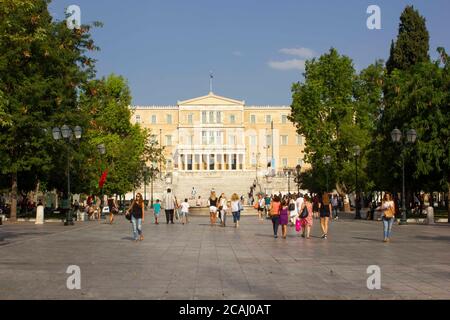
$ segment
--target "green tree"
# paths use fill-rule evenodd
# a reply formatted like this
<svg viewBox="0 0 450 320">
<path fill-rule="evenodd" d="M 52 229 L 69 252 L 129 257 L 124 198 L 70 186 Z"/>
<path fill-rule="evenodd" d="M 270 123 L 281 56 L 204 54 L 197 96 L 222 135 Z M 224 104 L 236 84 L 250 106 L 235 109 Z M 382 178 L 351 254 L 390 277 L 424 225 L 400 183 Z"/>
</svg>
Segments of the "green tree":
<svg viewBox="0 0 450 320">
<path fill-rule="evenodd" d="M 93 61 L 86 56 L 87 51 L 97 49 L 90 38 L 89 26 L 84 26 L 80 29 L 68 30 L 64 21 L 57 22 L 53 21 L 48 11 L 48 0 L 1 0 L 0 7 L 0 72 L 2 76 L 0 80 L 0 101 L 3 125 L 5 121 L 9 124 L 0 127 L 0 151 L 2 158 L 0 165 L 1 174 L 10 181 L 12 206 L 11 207 L 11 221 L 16 219 L 16 202 L 19 178 L 26 176 L 27 188 L 36 184 L 40 175 L 51 170 L 54 166 L 54 159 L 60 156 L 60 152 L 54 148 L 49 129 L 55 125 L 65 123 L 69 124 L 80 117 L 77 102 L 77 92 L 81 84 L 94 75 Z"/>
<path fill-rule="evenodd" d="M 394 45 L 392 42 L 390 56 L 386 64 L 389 74 L 395 69 L 405 70 L 418 63 L 429 61 L 429 34 L 426 25 L 426 21 L 413 6 L 407 6 L 401 15 L 400 20 L 399 31 L 397 40 Z"/>
<path fill-rule="evenodd" d="M 383 71 L 383 62 L 378 62 L 357 75 L 350 58 L 339 55 L 335 49 L 331 49 L 328 53 L 323 55 L 318 59 L 307 61 L 304 76 L 304 83 L 295 83 L 292 88 L 293 95 L 292 110 L 290 118 L 296 125 L 298 133 L 305 136 L 307 142 L 305 147 L 306 161 L 312 165 L 313 172 L 305 176 L 304 182 L 316 180 L 304 186 L 309 188 L 325 190 L 326 172 L 328 169 L 330 186 L 334 184 L 340 192 L 347 193 L 355 189 L 355 158 L 353 151 L 355 146 L 359 146 L 363 152 L 359 160 L 358 174 L 359 178 L 359 186 L 367 186 L 367 181 L 365 168 L 366 162 L 364 151 L 369 143 L 374 121 L 373 117 L 379 107 L 382 84 Z M 324 156 L 331 156 L 332 162 L 328 168 L 323 161 Z"/>
<path fill-rule="evenodd" d="M 78 177 L 78 191 L 88 193 L 100 193 L 98 181 L 102 173 L 107 169 L 108 173 L 107 179 L 103 189 L 103 193 L 121 195 L 134 189 L 141 181 L 143 164 L 150 161 L 158 161 L 161 156 L 161 150 L 149 131 L 143 129 L 137 124 L 131 124 L 131 111 L 129 107 L 131 103 L 131 97 L 129 88 L 124 78 L 120 76 L 111 75 L 104 79 L 91 81 L 81 96 L 82 113 L 89 115 L 89 126 L 86 130 L 81 148 L 85 154 L 81 156 L 83 160 L 76 169 Z M 101 157 L 96 149 L 99 144 L 105 144 L 106 154 Z"/>
</svg>

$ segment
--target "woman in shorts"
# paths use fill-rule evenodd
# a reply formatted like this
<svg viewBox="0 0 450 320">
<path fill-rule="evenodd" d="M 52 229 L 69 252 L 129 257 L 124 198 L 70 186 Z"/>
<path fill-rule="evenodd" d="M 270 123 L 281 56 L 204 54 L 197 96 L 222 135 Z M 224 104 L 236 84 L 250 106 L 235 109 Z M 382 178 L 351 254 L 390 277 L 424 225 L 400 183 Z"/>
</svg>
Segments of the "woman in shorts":
<svg viewBox="0 0 450 320">
<path fill-rule="evenodd" d="M 215 191 L 212 191 L 209 200 L 210 216 L 210 220 L 211 226 L 214 226 L 216 222 L 216 216 L 218 209 L 217 207 L 218 203 L 218 199 L 217 199 Z"/>
</svg>

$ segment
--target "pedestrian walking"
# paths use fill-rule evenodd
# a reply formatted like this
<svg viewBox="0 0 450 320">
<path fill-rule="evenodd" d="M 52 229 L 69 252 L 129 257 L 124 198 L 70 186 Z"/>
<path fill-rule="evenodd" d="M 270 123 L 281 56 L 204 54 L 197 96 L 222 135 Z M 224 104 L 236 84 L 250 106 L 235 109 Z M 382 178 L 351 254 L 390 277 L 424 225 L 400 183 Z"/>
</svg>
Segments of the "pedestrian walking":
<svg viewBox="0 0 450 320">
<path fill-rule="evenodd" d="M 270 215 L 270 207 L 271 199 L 268 194 L 265 194 L 263 198 L 264 198 L 264 218 L 268 219 Z"/>
<path fill-rule="evenodd" d="M 144 240 L 142 229 L 142 225 L 144 221 L 145 217 L 144 206 L 144 202 L 141 194 L 138 193 L 127 211 L 127 215 L 131 215 L 131 219 L 133 235 L 133 239 L 135 242 Z"/>
<path fill-rule="evenodd" d="M 380 207 L 376 208 L 377 211 L 382 211 L 382 216 L 384 235 L 384 242 L 390 242 L 391 240 L 391 236 L 392 228 L 395 218 L 395 205 L 392 197 L 391 194 L 387 193 L 384 196 L 382 204 Z"/>
<path fill-rule="evenodd" d="M 233 220 L 235 224 L 235 228 L 239 228 L 240 217 L 241 209 L 241 205 L 239 197 L 236 193 L 234 193 L 231 198 L 231 209 L 233 217 Z"/>
<path fill-rule="evenodd" d="M 117 202 L 115 198 L 112 197 L 108 199 L 109 215 L 110 224 L 114 224 L 113 223 L 115 219 L 114 215 L 118 213 L 118 206 Z"/>
<path fill-rule="evenodd" d="M 289 214 L 291 225 L 295 225 L 296 221 L 298 217 L 298 208 L 296 202 L 295 196 L 293 195 L 288 198 L 288 204 Z"/>
<path fill-rule="evenodd" d="M 289 207 L 288 200 L 286 199 L 284 200 L 283 200 L 281 204 L 280 217 L 280 224 L 282 228 L 282 238 L 285 239 L 286 239 L 287 235 L 287 226 L 289 222 Z"/>
<path fill-rule="evenodd" d="M 281 206 L 280 199 L 276 194 L 271 201 L 269 214 L 271 218 L 273 226 L 274 238 L 278 238 L 278 236 L 277 236 L 280 220 L 280 212 Z"/>
<path fill-rule="evenodd" d="M 334 220 L 338 220 L 339 219 L 338 215 L 339 207 L 338 195 L 336 194 L 334 194 L 332 198 L 331 205 L 332 203 L 332 217 Z"/>
<path fill-rule="evenodd" d="M 163 200 L 163 204 L 165 211 L 167 224 L 172 223 L 170 224 L 174 224 L 174 212 L 177 207 L 176 199 L 172 193 L 172 189 L 168 188 L 166 193 L 164 196 Z"/>
<path fill-rule="evenodd" d="M 263 218 L 265 210 L 265 200 L 262 195 L 263 194 L 259 194 L 258 197 L 257 201 L 255 205 L 257 205 L 258 218 L 260 222 L 262 222 L 264 218 Z"/>
<path fill-rule="evenodd" d="M 190 205 L 189 204 L 188 199 L 185 199 L 184 202 L 182 202 L 180 206 L 181 208 L 181 221 L 183 225 L 187 224 L 188 222 L 188 217 Z"/>
<path fill-rule="evenodd" d="M 305 195 L 303 204 L 299 211 L 300 213 L 300 221 L 302 228 L 302 234 L 301 236 L 307 239 L 310 239 L 310 232 L 313 225 L 313 205 L 311 201 L 311 198 L 307 195 Z"/>
<path fill-rule="evenodd" d="M 154 212 L 155 224 L 159 224 L 158 220 L 161 212 L 161 204 L 159 199 L 157 199 L 155 204 L 153 206 Z"/>
<path fill-rule="evenodd" d="M 328 193 L 324 193 L 323 195 L 318 197 L 319 202 L 320 218 L 321 228 L 323 233 L 321 238 L 323 239 L 327 239 L 328 235 L 328 227 L 329 221 L 331 214 L 332 208 Z"/>
<path fill-rule="evenodd" d="M 226 204 L 225 219 L 224 224 L 224 228 L 226 225 L 226 217 L 227 215 L 232 216 L 232 209 L 231 200 L 228 200 Z"/>
<path fill-rule="evenodd" d="M 224 193 L 222 193 L 220 198 L 219 205 L 219 209 L 221 225 L 223 227 L 225 227 L 225 223 L 227 206 L 227 199 Z"/>
<path fill-rule="evenodd" d="M 215 191 L 212 191 L 208 200 L 209 201 L 210 215 L 210 220 L 211 226 L 214 226 L 216 222 L 216 218 L 218 201 Z"/>
<path fill-rule="evenodd" d="M 319 196 L 316 194 L 315 193 L 312 200 L 313 206 L 313 218 L 317 219 L 318 217 L 319 219 Z"/>
</svg>

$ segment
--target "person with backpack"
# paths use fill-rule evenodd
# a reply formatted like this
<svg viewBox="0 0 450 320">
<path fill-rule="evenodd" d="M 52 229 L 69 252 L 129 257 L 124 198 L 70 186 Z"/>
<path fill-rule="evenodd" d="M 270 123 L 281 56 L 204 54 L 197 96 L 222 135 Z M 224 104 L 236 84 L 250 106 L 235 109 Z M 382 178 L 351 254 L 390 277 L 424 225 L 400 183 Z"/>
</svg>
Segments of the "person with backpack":
<svg viewBox="0 0 450 320">
<path fill-rule="evenodd" d="M 313 223 L 313 205 L 311 201 L 311 198 L 307 195 L 305 195 L 303 204 L 299 211 L 300 213 L 300 218 L 301 226 L 303 231 L 301 236 L 309 240 L 310 238 L 310 233 Z"/>
<path fill-rule="evenodd" d="M 393 224 L 395 219 L 395 205 L 391 195 L 392 194 L 386 193 L 383 200 L 382 205 L 379 207 L 375 209 L 378 211 L 382 211 L 382 217 L 384 233 L 384 238 L 383 242 L 388 243 L 386 242 L 390 242 L 391 233 Z"/>
<path fill-rule="evenodd" d="M 255 208 L 257 209 L 258 217 L 259 221 L 263 221 L 263 217 L 265 209 L 265 201 L 262 195 L 260 194 L 259 193 L 258 198 L 255 204 Z"/>
<path fill-rule="evenodd" d="M 299 216 L 298 210 L 294 195 L 290 196 L 292 197 L 287 198 L 288 203 L 288 207 L 291 225 L 295 225 L 297 220 Z"/>
<path fill-rule="evenodd" d="M 234 193 L 231 198 L 231 207 L 233 218 L 233 220 L 235 224 L 235 228 L 239 228 L 240 216 L 240 214 L 242 209 L 242 205 L 238 195 L 235 193 Z"/>
</svg>

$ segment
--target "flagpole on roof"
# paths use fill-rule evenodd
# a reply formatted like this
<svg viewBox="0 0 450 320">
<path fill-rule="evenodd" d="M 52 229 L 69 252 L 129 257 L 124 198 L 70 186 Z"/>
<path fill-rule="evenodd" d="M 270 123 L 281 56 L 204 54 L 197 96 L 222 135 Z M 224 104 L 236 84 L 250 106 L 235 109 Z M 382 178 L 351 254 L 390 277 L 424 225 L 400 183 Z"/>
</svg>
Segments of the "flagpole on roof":
<svg viewBox="0 0 450 320">
<path fill-rule="evenodd" d="M 214 92 L 213 91 L 213 77 L 214 79 L 213 73 L 214 72 L 210 71 L 210 93 Z"/>
</svg>

